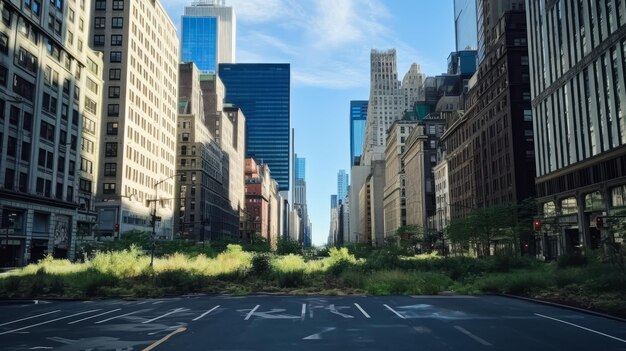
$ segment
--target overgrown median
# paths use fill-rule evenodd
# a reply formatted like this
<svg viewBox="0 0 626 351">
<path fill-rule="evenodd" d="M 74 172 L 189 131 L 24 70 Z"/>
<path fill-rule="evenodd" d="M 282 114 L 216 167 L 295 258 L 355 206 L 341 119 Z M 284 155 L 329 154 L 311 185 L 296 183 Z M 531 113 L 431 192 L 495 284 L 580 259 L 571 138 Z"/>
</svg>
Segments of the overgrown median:
<svg viewBox="0 0 626 351">
<path fill-rule="evenodd" d="M 247 294 L 252 293 L 314 294 L 335 295 L 341 294 L 410 295 L 435 294 L 448 291 L 462 294 L 503 293 L 547 299 L 626 317 L 626 275 L 616 266 L 603 262 L 595 255 L 579 259 L 564 258 L 558 263 L 542 263 L 532 259 L 510 256 L 499 256 L 481 259 L 465 257 L 440 257 L 435 255 L 401 256 L 391 250 L 378 250 L 359 254 L 359 259 L 345 249 L 330 249 L 325 257 L 247 252 L 237 245 L 229 245 L 227 249 L 213 258 L 200 254 L 187 254 L 177 253 L 155 259 L 153 267 L 150 267 L 150 257 L 134 247 L 124 250 L 98 253 L 84 263 L 76 263 L 48 258 L 38 263 L 0 276 L 0 298 L 56 297 L 77 298 L 121 297 L 155 297 L 199 293 Z"/>
</svg>

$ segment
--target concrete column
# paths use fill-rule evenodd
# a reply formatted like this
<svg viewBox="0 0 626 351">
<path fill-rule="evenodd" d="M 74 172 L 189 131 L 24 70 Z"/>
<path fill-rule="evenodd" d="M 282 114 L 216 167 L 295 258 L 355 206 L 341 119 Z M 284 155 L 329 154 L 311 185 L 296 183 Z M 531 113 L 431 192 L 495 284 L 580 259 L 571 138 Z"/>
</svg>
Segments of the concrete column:
<svg viewBox="0 0 626 351">
<path fill-rule="evenodd" d="M 28 264 L 31 258 L 32 235 L 33 231 L 34 219 L 34 209 L 28 209 L 26 213 L 25 220 L 25 240 L 24 253 L 23 255 L 24 259 L 23 265 Z"/>
<path fill-rule="evenodd" d="M 576 197 L 577 205 L 577 220 L 579 228 L 578 229 L 579 234 L 582 241 L 583 247 L 587 248 L 590 247 L 590 242 L 589 219 L 585 212 L 585 201 L 584 194 L 577 193 Z"/>
<path fill-rule="evenodd" d="M 68 259 L 73 260 L 75 259 L 76 249 L 77 237 L 76 239 L 77 233 L 77 215 L 76 213 L 70 217 L 71 224 L 71 228 L 69 241 L 71 241 L 67 244 L 69 245 L 68 252 Z"/>
<path fill-rule="evenodd" d="M 54 213 L 50 213 L 49 217 L 48 228 L 48 254 L 53 254 L 54 252 L 54 235 L 56 224 L 56 216 Z"/>
</svg>

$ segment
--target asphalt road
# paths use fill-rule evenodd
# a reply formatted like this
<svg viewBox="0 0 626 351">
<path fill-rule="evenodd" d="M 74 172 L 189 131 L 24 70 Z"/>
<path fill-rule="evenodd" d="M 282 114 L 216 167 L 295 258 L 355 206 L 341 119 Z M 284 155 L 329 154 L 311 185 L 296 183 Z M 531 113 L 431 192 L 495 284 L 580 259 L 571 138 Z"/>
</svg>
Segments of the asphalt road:
<svg viewBox="0 0 626 351">
<path fill-rule="evenodd" d="M 290 297 L 278 296 L 218 297 L 199 296 L 195 297 L 131 301 L 117 300 L 93 301 L 76 301 L 0 302 L 0 350 L 285 350 L 578 350 L 626 350 L 626 323 L 574 311 L 498 296 L 354 297 Z"/>
</svg>

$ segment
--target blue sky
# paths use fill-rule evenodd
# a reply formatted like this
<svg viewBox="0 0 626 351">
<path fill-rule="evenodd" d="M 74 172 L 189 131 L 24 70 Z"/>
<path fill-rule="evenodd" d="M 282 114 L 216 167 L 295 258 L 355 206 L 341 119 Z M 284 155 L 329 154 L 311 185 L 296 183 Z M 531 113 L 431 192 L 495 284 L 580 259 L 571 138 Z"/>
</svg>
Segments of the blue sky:
<svg viewBox="0 0 626 351">
<path fill-rule="evenodd" d="M 420 64 L 423 72 L 430 76 L 446 72 L 447 57 L 454 47 L 453 0 L 226 0 L 228 6 L 234 6 L 237 17 L 237 62 L 285 62 L 291 64 L 292 85 L 291 98 L 291 118 L 295 133 L 295 149 L 298 156 L 306 158 L 307 199 L 313 227 L 313 244 L 320 245 L 327 241 L 330 221 L 330 195 L 337 193 L 337 173 L 340 168 L 349 171 L 349 101 L 367 99 L 369 95 L 369 53 L 372 48 L 381 49 L 397 48 L 400 79 L 413 62 Z M 178 27 L 183 9 L 192 0 L 160 0 Z"/>
</svg>

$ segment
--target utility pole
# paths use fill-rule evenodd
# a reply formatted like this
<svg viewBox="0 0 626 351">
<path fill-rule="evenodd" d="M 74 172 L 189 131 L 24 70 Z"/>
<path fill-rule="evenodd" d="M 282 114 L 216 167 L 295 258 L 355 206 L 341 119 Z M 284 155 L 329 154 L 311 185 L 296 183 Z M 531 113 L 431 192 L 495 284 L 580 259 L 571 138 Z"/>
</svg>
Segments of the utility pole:
<svg viewBox="0 0 626 351">
<path fill-rule="evenodd" d="M 151 256 L 150 267 L 153 268 L 154 259 L 156 244 L 156 221 L 161 220 L 157 215 L 157 202 L 159 201 L 158 196 L 158 186 L 168 180 L 177 176 L 181 175 L 181 173 L 175 173 L 175 174 L 159 181 L 154 184 L 155 195 L 154 199 L 148 200 L 146 201 L 154 203 L 154 208 L 152 214 L 152 224 L 151 247 Z"/>
</svg>

